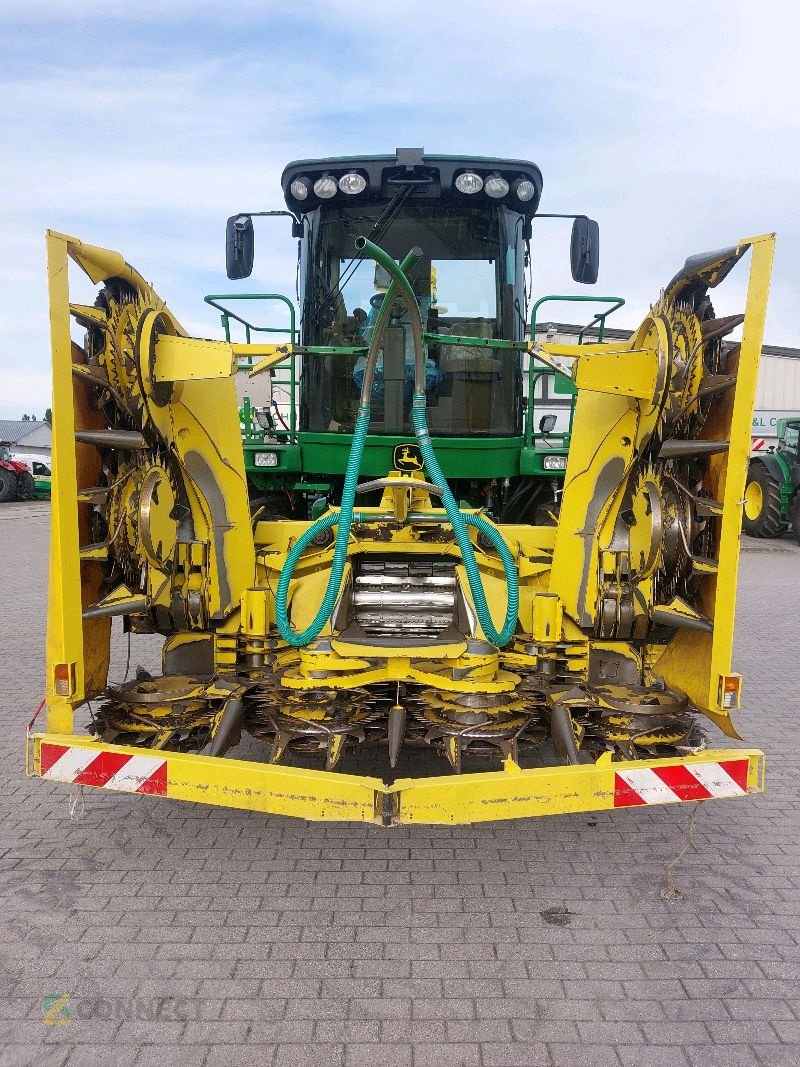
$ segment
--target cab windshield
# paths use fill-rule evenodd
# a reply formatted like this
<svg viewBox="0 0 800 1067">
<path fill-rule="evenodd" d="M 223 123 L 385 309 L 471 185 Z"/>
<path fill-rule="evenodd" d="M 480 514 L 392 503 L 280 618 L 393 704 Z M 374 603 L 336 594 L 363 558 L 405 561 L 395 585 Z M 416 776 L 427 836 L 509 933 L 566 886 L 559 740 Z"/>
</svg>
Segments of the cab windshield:
<svg viewBox="0 0 800 1067">
<path fill-rule="evenodd" d="M 497 204 L 474 205 L 430 200 L 405 204 L 391 223 L 380 217 L 387 204 L 331 207 L 312 213 L 304 276 L 302 336 L 305 345 L 363 349 L 367 345 L 391 279 L 374 261 L 355 256 L 354 240 L 366 234 L 399 262 L 414 245 L 423 250 L 423 257 L 409 274 L 421 311 L 424 330 L 430 335 L 425 368 L 430 430 L 440 435 L 510 435 L 518 432 L 521 403 L 521 366 L 519 350 L 481 345 L 484 340 L 521 340 L 525 319 L 520 216 Z M 303 368 L 303 428 L 314 431 L 352 431 L 366 360 L 363 352 L 306 356 Z M 405 305 L 396 300 L 378 361 L 373 389 L 371 433 L 402 434 L 410 432 L 410 408 L 413 389 L 413 343 Z M 448 337 L 477 339 L 471 346 L 446 341 Z"/>
</svg>

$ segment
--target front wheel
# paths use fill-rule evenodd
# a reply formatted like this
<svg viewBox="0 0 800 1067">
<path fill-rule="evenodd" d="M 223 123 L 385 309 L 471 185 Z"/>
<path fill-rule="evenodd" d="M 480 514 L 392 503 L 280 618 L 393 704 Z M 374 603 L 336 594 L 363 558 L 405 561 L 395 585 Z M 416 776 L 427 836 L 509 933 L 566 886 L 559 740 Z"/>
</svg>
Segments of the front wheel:
<svg viewBox="0 0 800 1067">
<path fill-rule="evenodd" d="M 16 473 L 3 467 L 0 467 L 0 503 L 12 501 L 16 498 L 17 490 L 17 477 Z"/>
<path fill-rule="evenodd" d="M 750 465 L 744 498 L 743 531 L 751 537 L 774 538 L 783 534 L 787 530 L 787 525 L 782 516 L 780 485 L 761 461 L 753 461 Z"/>
</svg>

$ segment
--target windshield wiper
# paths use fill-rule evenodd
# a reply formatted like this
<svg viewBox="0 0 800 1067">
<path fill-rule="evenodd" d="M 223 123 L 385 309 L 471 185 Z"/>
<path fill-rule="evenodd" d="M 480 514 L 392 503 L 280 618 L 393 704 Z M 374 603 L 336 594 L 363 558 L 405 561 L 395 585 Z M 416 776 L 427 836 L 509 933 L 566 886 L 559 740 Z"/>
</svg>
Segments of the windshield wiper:
<svg viewBox="0 0 800 1067">
<path fill-rule="evenodd" d="M 392 198 L 378 217 L 368 235 L 369 240 L 378 245 L 383 239 L 398 215 L 400 209 L 413 190 L 414 184 L 409 182 Z M 323 314 L 333 309 L 337 298 L 352 278 L 360 261 L 365 257 L 364 251 L 355 253 L 338 283 L 321 302 L 312 321 L 314 325 L 318 325 Z M 345 216 L 340 216 L 340 220 L 347 231 Z"/>
</svg>

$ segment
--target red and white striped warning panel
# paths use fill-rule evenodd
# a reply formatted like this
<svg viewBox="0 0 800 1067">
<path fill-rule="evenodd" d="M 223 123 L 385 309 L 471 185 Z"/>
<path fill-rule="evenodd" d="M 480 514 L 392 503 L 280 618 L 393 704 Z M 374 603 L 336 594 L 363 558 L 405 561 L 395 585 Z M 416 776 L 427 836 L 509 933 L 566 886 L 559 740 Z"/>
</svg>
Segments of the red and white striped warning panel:
<svg viewBox="0 0 800 1067">
<path fill-rule="evenodd" d="M 167 796 L 167 763 L 166 759 L 140 755 L 134 756 L 105 751 L 96 752 L 89 748 L 72 747 L 49 743 L 42 743 L 40 758 L 40 776 L 45 779 L 73 784 L 100 787 L 129 792 L 163 796 Z"/>
<path fill-rule="evenodd" d="M 753 437 L 751 439 L 751 451 L 760 451 L 765 449 L 766 442 L 765 438 Z"/>
<path fill-rule="evenodd" d="M 633 769 L 615 772 L 614 807 L 702 800 L 746 795 L 749 764 L 748 758 L 721 762 L 678 764 L 664 767 Z"/>
</svg>

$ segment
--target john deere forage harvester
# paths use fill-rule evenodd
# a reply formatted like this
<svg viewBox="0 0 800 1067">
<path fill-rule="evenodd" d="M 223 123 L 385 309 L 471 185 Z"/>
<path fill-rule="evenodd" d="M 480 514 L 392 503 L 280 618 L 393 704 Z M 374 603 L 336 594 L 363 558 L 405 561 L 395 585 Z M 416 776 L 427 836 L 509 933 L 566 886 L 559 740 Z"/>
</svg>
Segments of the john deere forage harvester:
<svg viewBox="0 0 800 1067">
<path fill-rule="evenodd" d="M 300 333 L 289 345 L 191 339 L 150 285 L 118 254 L 51 231 L 48 247 L 53 356 L 54 480 L 47 655 L 47 730 L 29 739 L 29 769 L 46 779 L 317 819 L 453 823 L 743 795 L 762 786 L 763 755 L 754 749 L 709 747 L 708 732 L 734 737 L 741 679 L 731 671 L 734 602 L 752 410 L 773 250 L 773 235 L 744 239 L 722 250 L 689 258 L 626 343 L 561 346 L 529 339 L 525 255 L 542 188 L 538 168 L 520 161 L 429 156 L 408 151 L 392 156 L 302 162 L 286 169 L 283 188 L 300 248 Z M 282 508 L 269 501 L 251 519 L 233 375 L 243 358 L 257 375 L 279 365 L 293 368 L 296 398 L 291 436 L 274 434 L 271 465 L 292 477 Z M 537 525 L 524 378 L 530 362 L 568 376 L 577 393 L 560 509 Z M 163 635 L 162 673 L 108 683 L 110 631 L 114 616 L 131 632 Z M 747 253 L 750 275 L 742 315 L 716 318 L 708 294 Z M 583 217 L 573 232 L 573 273 L 578 281 L 596 279 L 597 227 Z M 229 223 L 228 273 L 242 278 L 252 266 L 252 221 L 242 214 Z M 92 306 L 71 302 L 68 266 L 80 267 L 100 290 Z M 741 323 L 741 343 L 723 347 L 722 338 Z M 86 331 L 80 345 L 70 337 L 73 322 Z M 345 287 L 360 271 L 363 293 Z M 358 774 L 369 747 L 371 775 Z M 244 735 L 249 759 L 234 758 Z"/>
</svg>

